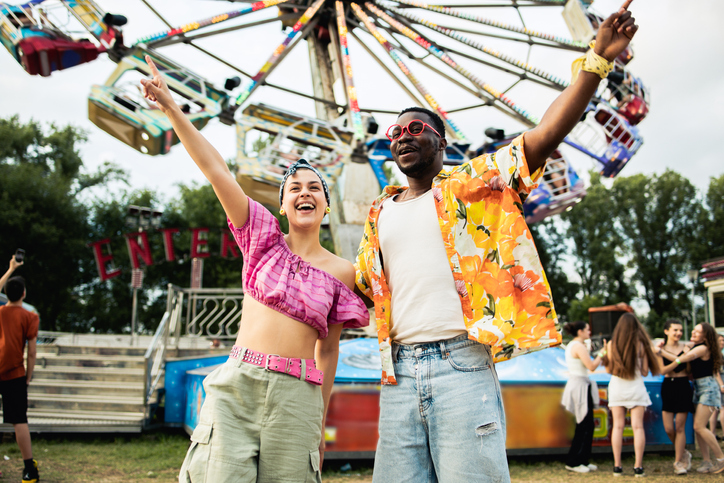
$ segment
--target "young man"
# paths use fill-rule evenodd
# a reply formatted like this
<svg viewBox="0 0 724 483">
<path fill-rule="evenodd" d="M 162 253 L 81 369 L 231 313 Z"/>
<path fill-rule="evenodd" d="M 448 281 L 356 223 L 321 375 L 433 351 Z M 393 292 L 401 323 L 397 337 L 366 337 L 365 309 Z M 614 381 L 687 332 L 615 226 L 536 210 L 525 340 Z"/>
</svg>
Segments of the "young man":
<svg viewBox="0 0 724 483">
<path fill-rule="evenodd" d="M 407 177 L 410 188 L 390 187 L 372 205 L 359 251 L 357 281 L 358 289 L 374 301 L 382 363 L 379 434 L 373 481 L 377 483 L 466 482 L 509 481 L 505 447 L 505 416 L 494 362 L 561 343 L 561 339 L 549 287 L 529 231 L 522 216 L 522 202 L 544 170 L 546 160 L 581 117 L 600 81 L 612 69 L 612 62 L 626 47 L 638 28 L 628 12 L 629 0 L 600 26 L 594 48 L 588 52 L 577 79 L 551 105 L 540 124 L 494 154 L 481 156 L 450 172 L 442 172 L 445 141 L 443 121 L 432 112 L 418 108 L 405 109 L 387 133 L 392 142 L 390 148 L 397 165 Z"/>
<path fill-rule="evenodd" d="M 39 325 L 39 316 L 23 308 L 22 304 L 26 294 L 24 278 L 10 276 L 24 262 L 17 262 L 13 256 L 8 270 L 0 279 L 0 291 L 4 287 L 9 302 L 0 308 L 0 394 L 2 398 L 3 418 L 5 423 L 13 424 L 17 441 L 25 465 L 22 483 L 36 483 L 39 479 L 37 461 L 33 460 L 31 441 L 27 420 L 28 398 L 27 388 L 32 378 L 36 357 L 36 342 Z M 23 362 L 23 354 L 27 342 L 27 371 Z"/>
</svg>

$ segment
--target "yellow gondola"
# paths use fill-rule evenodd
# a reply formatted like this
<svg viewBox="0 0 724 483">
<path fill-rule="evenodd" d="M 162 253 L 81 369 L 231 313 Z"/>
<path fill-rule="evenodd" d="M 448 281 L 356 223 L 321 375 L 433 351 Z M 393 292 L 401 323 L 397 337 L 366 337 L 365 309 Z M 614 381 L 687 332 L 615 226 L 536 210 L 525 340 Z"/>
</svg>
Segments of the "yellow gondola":
<svg viewBox="0 0 724 483">
<path fill-rule="evenodd" d="M 206 80 L 171 60 L 143 46 L 137 46 L 119 60 L 117 67 L 104 85 L 94 85 L 89 96 L 89 119 L 100 128 L 135 149 L 145 154 L 154 155 L 167 153 L 173 145 L 179 142 L 168 119 L 152 105 L 145 101 L 138 90 L 137 82 L 131 81 L 131 85 L 124 85 L 123 80 L 134 72 L 150 77 L 150 71 L 144 59 L 145 55 L 150 55 L 172 91 L 186 101 L 187 117 L 199 129 L 203 128 L 211 119 L 219 115 L 229 105 L 229 96 L 223 91 L 216 88 Z"/>
</svg>

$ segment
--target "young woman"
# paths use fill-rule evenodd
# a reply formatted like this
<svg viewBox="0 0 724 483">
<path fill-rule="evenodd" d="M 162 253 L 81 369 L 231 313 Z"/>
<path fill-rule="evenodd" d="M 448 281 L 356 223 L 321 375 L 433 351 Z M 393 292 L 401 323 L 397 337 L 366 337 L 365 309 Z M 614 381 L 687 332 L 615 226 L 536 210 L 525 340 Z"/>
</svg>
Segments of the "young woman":
<svg viewBox="0 0 724 483">
<path fill-rule="evenodd" d="M 612 335 L 612 339 L 607 345 L 607 354 L 604 359 L 607 371 L 612 374 L 608 390 L 608 406 L 613 416 L 612 441 L 614 456 L 614 477 L 623 475 L 621 456 L 626 409 L 630 410 L 632 427 L 634 434 L 634 449 L 635 453 L 634 476 L 639 477 L 645 476 L 643 465 L 643 456 L 645 445 L 645 437 L 643 418 L 645 409 L 651 402 L 642 377 L 648 375 L 650 370 L 655 375 L 660 372 L 658 361 L 653 351 L 650 339 L 644 327 L 632 313 L 626 313 L 620 317 Z"/>
<path fill-rule="evenodd" d="M 686 363 L 667 369 L 665 366 L 661 373 L 665 375 L 661 388 L 662 406 L 662 418 L 666 432 L 675 447 L 674 473 L 679 475 L 687 473 L 691 468 L 691 453 L 685 449 L 686 441 L 685 427 L 688 414 L 695 412 L 692 400 L 693 392 L 689 381 Z M 664 330 L 664 340 L 658 350 L 658 355 L 665 351 L 675 357 L 681 357 L 685 352 L 685 345 L 680 342 L 683 333 L 681 322 L 675 319 L 665 321 Z M 662 367 L 669 363 L 662 360 Z"/>
<path fill-rule="evenodd" d="M 597 470 L 597 466 L 589 463 L 594 429 L 593 410 L 599 403 L 598 387 L 595 382 L 590 380 L 588 376 L 588 371 L 595 371 L 606 354 L 605 350 L 600 351 L 596 358 L 592 359 L 584 342 L 590 338 L 591 333 L 589 325 L 581 320 L 565 324 L 564 328 L 569 334 L 574 336 L 573 340 L 567 344 L 565 352 L 566 361 L 569 371 L 569 379 L 565 387 L 562 399 L 563 406 L 576 417 L 576 427 L 570 450 L 566 459 L 565 468 L 570 471 L 581 473 L 586 473 Z"/>
<path fill-rule="evenodd" d="M 722 362 L 722 355 L 718 347 L 717 336 L 713 327 L 706 322 L 695 326 L 691 336 L 691 341 L 695 344 L 691 350 L 682 355 L 673 354 L 662 349 L 660 353 L 667 361 L 673 361 L 663 369 L 669 371 L 689 361 L 694 382 L 694 392 L 693 401 L 695 405 L 694 430 L 701 448 L 703 463 L 696 471 L 703 473 L 719 473 L 724 471 L 724 454 L 719 446 L 715 436 L 707 427 L 710 416 L 721 404 L 721 389 L 714 376 L 718 372 Z M 710 458 L 710 452 L 714 453 L 716 461 L 712 462 Z"/>
<path fill-rule="evenodd" d="M 321 453 L 324 447 L 323 424 L 335 374 L 342 327 L 359 327 L 369 324 L 369 314 L 362 301 L 353 292 L 355 271 L 351 263 L 328 252 L 318 243 L 321 220 L 329 209 L 329 195 L 325 181 L 311 165 L 301 159 L 290 167 L 280 189 L 281 212 L 289 218 L 289 235 L 283 235 L 276 219 L 268 210 L 245 195 L 221 156 L 188 120 L 173 100 L 167 86 L 150 58 L 146 57 L 154 79 L 141 81 L 145 97 L 156 104 L 170 120 L 178 137 L 211 184 L 229 219 L 229 226 L 244 256 L 242 275 L 245 296 L 239 333 L 228 361 L 209 375 L 204 382 L 206 398 L 179 477 L 180 482 L 249 482 L 320 481 Z"/>
</svg>

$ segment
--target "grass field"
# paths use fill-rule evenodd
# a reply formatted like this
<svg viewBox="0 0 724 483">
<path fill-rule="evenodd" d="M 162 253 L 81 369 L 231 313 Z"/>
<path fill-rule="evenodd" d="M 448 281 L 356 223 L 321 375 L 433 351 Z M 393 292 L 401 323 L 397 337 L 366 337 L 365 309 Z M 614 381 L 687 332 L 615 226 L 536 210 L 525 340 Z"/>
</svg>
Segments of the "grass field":
<svg viewBox="0 0 724 483">
<path fill-rule="evenodd" d="M 122 436 L 52 435 L 33 436 L 34 457 L 40 461 L 41 482 L 82 482 L 105 483 L 145 481 L 176 482 L 178 471 L 189 444 L 188 436 L 183 432 L 162 431 L 142 435 Z M 612 457 L 608 455 L 596 455 L 592 462 L 599 466 L 598 472 L 581 475 L 571 473 L 565 470 L 559 457 L 514 457 L 509 460 L 512 482 L 611 482 Z M 674 476 L 672 469 L 673 453 L 649 454 L 645 456 L 644 463 L 649 480 L 659 482 L 720 480 L 721 475 L 696 474 L 695 468 L 699 463 L 699 453 L 695 452 L 694 468 L 685 478 Z M 372 461 L 351 462 L 351 469 L 340 470 L 347 462 L 331 461 L 326 464 L 322 479 L 326 483 L 359 483 L 372 481 Z M 5 434 L 0 445 L 0 470 L 3 474 L 1 481 L 19 481 L 21 477 L 22 463 L 19 451 L 12 437 Z M 624 458 L 624 480 L 632 477 L 633 456 Z"/>
</svg>

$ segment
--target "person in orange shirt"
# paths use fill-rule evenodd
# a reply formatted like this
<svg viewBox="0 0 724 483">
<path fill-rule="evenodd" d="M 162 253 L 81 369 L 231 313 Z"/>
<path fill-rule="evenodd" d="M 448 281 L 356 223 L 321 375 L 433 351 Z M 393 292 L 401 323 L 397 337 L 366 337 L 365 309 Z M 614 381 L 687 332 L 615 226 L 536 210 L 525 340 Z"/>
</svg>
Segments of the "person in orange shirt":
<svg viewBox="0 0 724 483">
<path fill-rule="evenodd" d="M 22 479 L 22 483 L 36 483 L 39 479 L 37 461 L 33 459 L 31 439 L 27 422 L 28 395 L 27 388 L 32 378 L 36 357 L 36 344 L 39 325 L 38 315 L 23 308 L 23 301 L 26 295 L 25 282 L 21 276 L 11 277 L 13 272 L 24 262 L 18 262 L 13 255 L 10 261 L 9 269 L 0 279 L 0 290 L 4 288 L 9 302 L 0 308 L 0 394 L 2 398 L 3 417 L 4 423 L 13 424 L 17 440 L 25 466 Z M 24 363 L 22 354 L 27 346 L 27 370 Z"/>
</svg>

